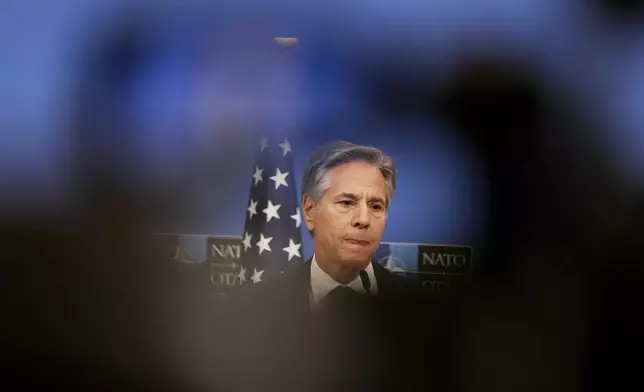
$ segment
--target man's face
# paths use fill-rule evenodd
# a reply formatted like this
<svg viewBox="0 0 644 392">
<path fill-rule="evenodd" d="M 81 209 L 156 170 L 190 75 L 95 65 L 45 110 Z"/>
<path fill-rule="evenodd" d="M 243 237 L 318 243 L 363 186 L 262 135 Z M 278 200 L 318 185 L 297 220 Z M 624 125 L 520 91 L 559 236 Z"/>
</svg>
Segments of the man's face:
<svg viewBox="0 0 644 392">
<path fill-rule="evenodd" d="M 383 176 L 375 166 L 361 162 L 352 162 L 333 168 L 329 176 L 330 183 L 318 206 L 308 196 L 303 202 L 304 219 L 309 230 L 314 231 L 314 250 L 317 257 L 336 261 L 346 266 L 359 267 L 368 264 L 379 245 L 387 217 L 385 184 Z"/>
</svg>

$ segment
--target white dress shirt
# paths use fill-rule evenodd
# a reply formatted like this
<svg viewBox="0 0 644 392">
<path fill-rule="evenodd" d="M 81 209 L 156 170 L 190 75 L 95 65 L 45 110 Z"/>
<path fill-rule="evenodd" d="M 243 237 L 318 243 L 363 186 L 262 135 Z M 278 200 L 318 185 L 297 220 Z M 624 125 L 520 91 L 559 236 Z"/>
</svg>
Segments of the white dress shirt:
<svg viewBox="0 0 644 392">
<path fill-rule="evenodd" d="M 314 254 L 311 264 L 311 274 L 310 278 L 311 284 L 311 291 L 310 302 L 312 306 L 319 303 L 323 299 L 335 288 L 342 285 L 320 268 Z M 365 269 L 371 284 L 370 291 L 370 295 L 375 295 L 377 292 L 377 283 L 372 263 L 369 263 Z M 358 293 L 366 293 L 366 290 L 359 275 L 355 279 L 346 285 L 343 285 L 352 289 Z"/>
</svg>

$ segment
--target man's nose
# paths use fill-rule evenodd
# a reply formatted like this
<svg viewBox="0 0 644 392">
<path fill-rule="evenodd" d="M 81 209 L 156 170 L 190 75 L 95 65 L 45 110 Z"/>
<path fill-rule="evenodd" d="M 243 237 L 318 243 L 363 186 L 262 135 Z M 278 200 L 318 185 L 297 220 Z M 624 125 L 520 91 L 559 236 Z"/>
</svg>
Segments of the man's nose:
<svg viewBox="0 0 644 392">
<path fill-rule="evenodd" d="M 356 207 L 353 223 L 354 227 L 368 228 L 370 224 L 370 215 L 368 206 L 363 204 L 358 204 L 357 209 Z"/>
</svg>

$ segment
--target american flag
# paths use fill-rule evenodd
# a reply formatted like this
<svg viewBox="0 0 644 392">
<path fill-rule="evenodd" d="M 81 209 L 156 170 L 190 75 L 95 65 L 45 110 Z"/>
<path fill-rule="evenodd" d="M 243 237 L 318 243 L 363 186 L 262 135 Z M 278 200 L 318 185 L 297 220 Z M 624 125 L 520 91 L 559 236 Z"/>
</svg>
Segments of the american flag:
<svg viewBox="0 0 644 392">
<path fill-rule="evenodd" d="M 244 255 L 238 276 L 242 284 L 250 282 L 256 283 L 276 276 L 294 264 L 302 262 L 301 218 L 293 170 L 294 165 L 290 141 L 285 137 L 264 137 L 260 140 L 252 177 L 250 194 L 242 243 Z"/>
</svg>

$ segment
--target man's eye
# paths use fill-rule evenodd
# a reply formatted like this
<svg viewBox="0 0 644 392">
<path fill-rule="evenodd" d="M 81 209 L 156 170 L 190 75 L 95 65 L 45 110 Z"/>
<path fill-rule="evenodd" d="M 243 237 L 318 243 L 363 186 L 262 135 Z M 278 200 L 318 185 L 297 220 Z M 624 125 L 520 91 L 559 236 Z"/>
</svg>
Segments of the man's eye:
<svg viewBox="0 0 644 392">
<path fill-rule="evenodd" d="M 384 207 L 382 205 L 376 204 L 377 205 L 373 205 L 372 208 L 377 211 L 382 211 Z"/>
<path fill-rule="evenodd" d="M 347 200 L 342 200 L 344 201 L 340 201 L 340 205 L 341 204 L 345 206 L 349 206 L 353 205 L 353 201 Z"/>
</svg>

